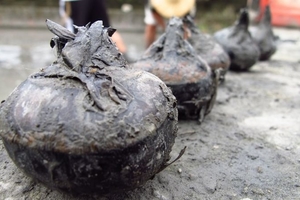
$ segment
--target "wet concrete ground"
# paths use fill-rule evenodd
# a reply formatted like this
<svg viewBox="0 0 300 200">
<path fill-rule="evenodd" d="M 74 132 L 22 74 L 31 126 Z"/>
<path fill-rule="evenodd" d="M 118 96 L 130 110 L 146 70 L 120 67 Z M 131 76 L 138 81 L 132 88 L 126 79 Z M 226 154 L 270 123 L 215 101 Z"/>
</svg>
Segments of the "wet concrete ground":
<svg viewBox="0 0 300 200">
<path fill-rule="evenodd" d="M 275 32 L 282 40 L 278 45 L 278 51 L 270 61 L 257 63 L 249 72 L 241 73 L 229 72 L 226 76 L 226 81 L 218 90 L 217 102 L 212 111 L 200 126 L 195 121 L 183 121 L 179 123 L 179 132 L 171 155 L 173 159 L 184 146 L 188 147 L 186 152 L 181 159 L 157 175 L 154 179 L 149 181 L 142 187 L 128 193 L 105 198 L 95 197 L 73 197 L 48 189 L 26 177 L 11 161 L 0 140 L 0 199 L 12 200 L 27 199 L 56 199 L 60 200 L 107 199 L 148 199 L 158 199 L 162 200 L 173 199 L 225 199 L 300 199 L 300 74 L 300 30 L 276 28 Z M 0 100 L 4 100 L 16 86 L 22 82 L 30 74 L 50 64 L 55 58 L 55 51 L 50 48 L 49 43 L 52 34 L 45 29 L 0 29 Z M 144 50 L 143 33 L 123 33 L 122 35 L 132 56 L 137 58 Z"/>
<path fill-rule="evenodd" d="M 50 40 L 53 36 L 53 34 L 47 30 L 45 25 L 45 29 L 0 29 L 1 34 L 0 41 L 0 70 L 1 74 L 0 81 L 0 99 L 5 99 L 16 86 L 30 74 L 52 63 L 55 58 L 55 50 L 50 48 Z M 144 50 L 144 42 L 142 33 L 124 32 L 122 36 L 128 48 L 128 53 L 131 58 L 137 58 Z"/>
<path fill-rule="evenodd" d="M 5 28 L 0 29 L 1 34 L 0 41 L 0 70 L 1 74 L 0 79 L 0 99 L 5 99 L 16 86 L 30 74 L 50 64 L 54 61 L 56 55 L 54 50 L 50 48 L 49 42 L 53 35 L 52 33 L 47 30 L 45 25 L 45 29 L 32 29 Z M 299 53 L 298 43 L 300 36 L 299 30 L 295 29 L 291 29 L 277 28 L 276 31 L 277 35 L 280 35 L 283 41 L 279 42 L 280 48 L 278 52 L 273 57 L 273 59 L 289 61 L 294 62 L 298 62 L 300 59 L 297 53 Z M 137 59 L 143 52 L 145 50 L 144 37 L 142 32 L 123 32 L 120 30 L 122 36 L 127 46 L 129 56 L 133 59 Z"/>
</svg>

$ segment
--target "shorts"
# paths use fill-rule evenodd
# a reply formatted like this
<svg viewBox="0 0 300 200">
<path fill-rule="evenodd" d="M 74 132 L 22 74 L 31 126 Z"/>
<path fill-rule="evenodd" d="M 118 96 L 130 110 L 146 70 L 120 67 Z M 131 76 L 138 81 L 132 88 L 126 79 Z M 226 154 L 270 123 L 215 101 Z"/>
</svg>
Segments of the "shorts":
<svg viewBox="0 0 300 200">
<path fill-rule="evenodd" d="M 144 9 L 145 15 L 144 19 L 144 23 L 147 25 L 156 25 L 157 23 L 153 15 L 150 5 L 146 5 Z M 196 6 L 194 6 L 194 7 L 189 13 L 190 16 L 195 17 L 196 13 Z"/>
<path fill-rule="evenodd" d="M 144 10 L 145 12 L 144 23 L 148 25 L 156 25 L 156 21 L 154 17 L 151 9 L 149 5 L 148 5 L 146 6 L 145 6 Z"/>
<path fill-rule="evenodd" d="M 98 20 L 102 20 L 104 27 L 108 27 L 110 26 L 109 17 L 107 12 L 106 5 L 104 0 L 82 0 L 78 1 L 71 1 L 71 17 L 75 25 L 80 26 L 84 26 L 88 24 L 89 23 L 93 23 Z"/>
</svg>

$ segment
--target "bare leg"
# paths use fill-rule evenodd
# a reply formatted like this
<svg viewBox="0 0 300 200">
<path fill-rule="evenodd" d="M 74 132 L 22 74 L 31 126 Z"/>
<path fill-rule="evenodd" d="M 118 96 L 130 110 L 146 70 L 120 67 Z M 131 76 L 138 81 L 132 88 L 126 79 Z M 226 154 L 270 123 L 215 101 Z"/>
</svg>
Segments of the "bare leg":
<svg viewBox="0 0 300 200">
<path fill-rule="evenodd" d="M 116 31 L 112 36 L 111 38 L 116 45 L 120 52 L 124 54 L 127 50 L 126 46 L 120 34 L 118 34 L 120 33 Z"/>
<path fill-rule="evenodd" d="M 147 48 L 155 41 L 156 35 L 156 25 L 146 25 L 145 30 L 145 34 L 146 48 Z"/>
<path fill-rule="evenodd" d="M 157 28 L 158 26 L 162 27 L 163 31 L 165 29 L 165 25 L 164 18 L 156 12 L 154 11 L 152 11 L 153 17 L 155 18 L 156 24 L 147 24 L 145 28 L 145 34 L 146 48 L 147 48 L 154 42 L 156 38 L 156 34 Z"/>
<path fill-rule="evenodd" d="M 163 30 L 165 30 L 165 25 L 166 27 L 165 23 L 164 18 L 159 14 L 155 11 L 151 11 L 153 12 L 153 15 L 158 25 L 162 27 Z"/>
</svg>

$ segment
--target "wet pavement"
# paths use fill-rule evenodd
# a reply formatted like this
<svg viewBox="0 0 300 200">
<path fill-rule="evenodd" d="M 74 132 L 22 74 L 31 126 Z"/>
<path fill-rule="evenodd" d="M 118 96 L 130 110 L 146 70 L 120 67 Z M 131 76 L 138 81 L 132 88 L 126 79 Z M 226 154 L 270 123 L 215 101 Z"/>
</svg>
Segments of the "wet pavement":
<svg viewBox="0 0 300 200">
<path fill-rule="evenodd" d="M 0 29 L 1 36 L 0 41 L 0 99 L 3 100 L 9 95 L 11 91 L 32 73 L 37 71 L 42 68 L 51 64 L 55 60 L 56 54 L 55 50 L 50 48 L 50 40 L 53 36 L 53 34 L 47 30 L 45 25 L 45 29 L 15 29 L 17 28 L 9 29 L 5 28 Z M 130 32 L 122 32 L 122 36 L 127 46 L 129 57 L 136 59 L 144 50 L 144 45 L 143 34 L 140 32 L 136 33 Z"/>
<path fill-rule="evenodd" d="M 47 30 L 45 25 L 44 29 L 40 28 L 36 29 L 1 28 L 0 31 L 1 35 L 0 40 L 0 97 L 1 101 L 9 95 L 12 90 L 32 73 L 52 63 L 55 59 L 56 55 L 54 49 L 51 49 L 49 44 L 50 40 L 53 36 L 53 34 Z M 279 44 L 279 51 L 272 57 L 275 59 L 296 62 L 300 60 L 299 56 L 300 54 L 298 45 L 300 36 L 299 30 L 295 29 L 276 28 L 275 33 L 280 36 L 282 41 Z M 120 31 L 128 49 L 128 56 L 136 60 L 144 51 L 144 37 L 142 32 L 138 31 L 136 33 L 131 31 L 129 32 L 120 30 Z"/>
</svg>

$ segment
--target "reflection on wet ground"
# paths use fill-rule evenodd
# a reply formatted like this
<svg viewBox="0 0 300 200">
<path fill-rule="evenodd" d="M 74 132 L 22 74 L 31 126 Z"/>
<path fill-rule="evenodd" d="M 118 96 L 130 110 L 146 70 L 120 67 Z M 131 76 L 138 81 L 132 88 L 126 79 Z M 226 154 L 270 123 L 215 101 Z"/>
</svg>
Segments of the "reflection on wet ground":
<svg viewBox="0 0 300 200">
<path fill-rule="evenodd" d="M 4 100 L 11 93 L 13 89 L 29 76 L 32 73 L 37 71 L 42 68 L 51 64 L 55 60 L 56 56 L 55 50 L 50 48 L 49 42 L 53 35 L 46 28 L 42 30 L 38 29 L 1 29 L 0 46 L 0 100 Z M 128 55 L 135 60 L 144 50 L 144 42 L 142 33 L 134 33 L 122 33 L 122 36 L 128 48 Z"/>
<path fill-rule="evenodd" d="M 8 29 L 1 29 L 0 50 L 0 70 L 1 74 L 0 79 L 0 99 L 3 100 L 10 94 L 12 90 L 32 73 L 42 67 L 46 65 L 51 63 L 54 58 L 54 54 L 49 45 L 49 38 L 51 38 L 51 34 L 49 34 L 45 31 L 30 30 Z"/>
<path fill-rule="evenodd" d="M 0 53 L 1 51 L 0 58 L 0 63 L 1 67 L 5 68 L 9 68 L 15 65 L 20 65 L 21 63 L 20 57 L 21 53 L 21 48 L 20 46 L 12 45 L 0 45 Z"/>
<path fill-rule="evenodd" d="M 55 50 L 50 48 L 49 42 L 53 35 L 50 31 L 47 30 L 45 25 L 45 29 L 13 29 L 1 28 L 0 47 L 0 100 L 4 100 L 11 93 L 13 89 L 29 76 L 32 73 L 37 71 L 42 68 L 51 64 L 55 60 L 56 54 Z M 292 62 L 298 62 L 299 60 L 300 31 L 296 29 L 275 28 L 274 30 L 276 35 L 280 37 L 278 44 L 278 49 L 276 53 L 272 58 L 274 60 L 284 60 Z M 136 32 L 123 32 L 119 30 L 128 48 L 128 56 L 134 60 L 138 58 L 143 53 L 145 49 L 143 32 L 138 31 Z"/>
</svg>

